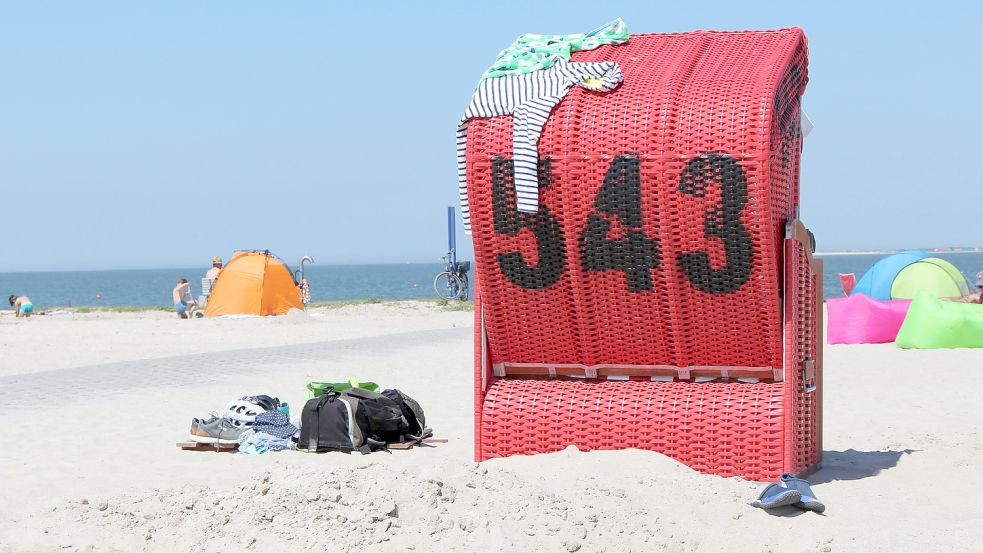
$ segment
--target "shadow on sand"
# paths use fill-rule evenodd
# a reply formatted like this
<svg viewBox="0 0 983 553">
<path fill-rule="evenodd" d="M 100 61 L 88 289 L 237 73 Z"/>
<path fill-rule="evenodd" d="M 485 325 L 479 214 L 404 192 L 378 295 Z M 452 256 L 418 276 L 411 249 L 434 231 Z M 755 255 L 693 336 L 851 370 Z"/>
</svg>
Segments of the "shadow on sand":
<svg viewBox="0 0 983 553">
<path fill-rule="evenodd" d="M 895 467 L 902 455 L 909 455 L 919 450 L 908 449 L 897 451 L 860 451 L 849 449 L 845 451 L 823 451 L 822 469 L 806 477 L 811 484 L 821 484 L 841 480 L 856 480 L 874 476 L 881 471 Z"/>
<path fill-rule="evenodd" d="M 764 512 L 771 516 L 787 518 L 801 516 L 805 514 L 810 514 L 816 516 L 823 516 L 821 515 L 817 515 L 811 511 L 792 506 L 783 507 L 768 509 L 764 509 Z"/>
<path fill-rule="evenodd" d="M 902 455 L 909 455 L 919 450 L 906 449 L 899 451 L 859 451 L 851 449 L 844 451 L 823 451 L 822 469 L 806 477 L 811 485 L 816 485 L 841 480 L 857 480 L 877 475 L 881 471 L 895 467 Z M 764 510 L 768 515 L 779 517 L 795 517 L 812 512 L 793 506 Z M 820 490 L 816 495 L 822 495 Z"/>
</svg>

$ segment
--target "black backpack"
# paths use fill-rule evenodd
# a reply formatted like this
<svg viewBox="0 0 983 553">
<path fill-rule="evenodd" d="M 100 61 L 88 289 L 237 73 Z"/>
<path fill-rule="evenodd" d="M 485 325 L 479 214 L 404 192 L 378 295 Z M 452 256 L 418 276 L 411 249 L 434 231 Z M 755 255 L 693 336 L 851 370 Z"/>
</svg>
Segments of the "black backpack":
<svg viewBox="0 0 983 553">
<path fill-rule="evenodd" d="M 313 452 L 340 451 L 349 452 L 357 450 L 366 444 L 366 438 L 363 430 L 367 425 L 364 420 L 364 413 L 358 413 L 357 403 L 332 390 L 328 390 L 321 396 L 308 400 L 302 411 L 300 436 L 298 442 L 298 447 Z"/>
<path fill-rule="evenodd" d="M 426 423 L 420 403 L 398 390 L 386 390 L 381 394 L 360 388 L 353 388 L 340 392 L 329 389 L 321 396 L 308 400 L 301 415 L 300 439 L 297 447 L 311 451 L 358 451 L 365 453 L 386 448 L 386 444 L 425 438 Z"/>
<path fill-rule="evenodd" d="M 344 396 L 357 399 L 359 404 L 359 408 L 364 412 L 367 423 L 365 430 L 366 435 L 373 440 L 384 444 L 405 441 L 404 437 L 409 431 L 410 425 L 400 404 L 384 392 L 379 393 L 360 388 L 352 388 L 341 392 Z"/>
<path fill-rule="evenodd" d="M 400 441 L 418 440 L 428 437 L 432 434 L 426 426 L 425 415 L 423 410 L 417 401 L 397 389 L 386 389 L 381 394 L 390 399 L 400 407 L 403 416 L 407 422 L 407 430 Z"/>
<path fill-rule="evenodd" d="M 386 443 L 402 441 L 410 427 L 398 404 L 387 396 L 359 388 L 353 388 L 339 393 L 330 389 L 320 396 L 307 401 L 303 409 L 301 429 L 298 447 L 313 452 L 338 451 L 359 451 L 363 453 L 386 448 Z"/>
</svg>

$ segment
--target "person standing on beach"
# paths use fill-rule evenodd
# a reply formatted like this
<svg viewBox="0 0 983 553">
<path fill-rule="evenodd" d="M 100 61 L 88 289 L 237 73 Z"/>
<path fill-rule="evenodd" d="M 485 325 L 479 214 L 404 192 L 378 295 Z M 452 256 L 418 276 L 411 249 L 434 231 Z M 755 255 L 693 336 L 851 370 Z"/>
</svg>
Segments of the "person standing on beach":
<svg viewBox="0 0 983 553">
<path fill-rule="evenodd" d="M 29 317 L 33 311 L 33 305 L 29 297 L 25 295 L 19 296 L 13 294 L 8 297 L 10 305 L 14 308 L 16 318 L 17 317 Z"/>
<path fill-rule="evenodd" d="M 194 315 L 198 303 L 192 299 L 190 285 L 186 278 L 179 279 L 175 288 L 173 289 L 172 296 L 176 313 L 182 319 L 186 319 Z"/>
<path fill-rule="evenodd" d="M 212 260 L 212 267 L 205 273 L 205 278 L 213 282 L 217 279 L 220 272 L 223 267 L 223 261 L 221 257 L 215 256 Z"/>
</svg>

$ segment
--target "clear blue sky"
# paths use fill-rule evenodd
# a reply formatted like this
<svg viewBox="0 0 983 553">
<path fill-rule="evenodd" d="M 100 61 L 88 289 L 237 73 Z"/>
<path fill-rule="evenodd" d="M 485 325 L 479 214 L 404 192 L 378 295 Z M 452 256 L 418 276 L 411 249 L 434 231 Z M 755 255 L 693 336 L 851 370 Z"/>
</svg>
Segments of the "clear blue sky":
<svg viewBox="0 0 983 553">
<path fill-rule="evenodd" d="M 817 234 L 821 249 L 983 244 L 979 224 L 983 190 L 978 163 L 983 144 L 980 30 L 983 16 L 978 2 L 863 3 L 710 1 L 682 2 L 375 2 L 174 1 L 166 2 L 0 2 L 0 191 L 4 200 L 0 271 L 201 266 L 238 248 L 269 248 L 290 261 L 308 252 L 320 263 L 438 261 L 445 245 L 445 207 L 455 202 L 454 128 L 479 75 L 517 34 L 585 32 L 620 15 L 633 33 L 804 27 L 810 41 L 810 81 L 803 104 L 817 126 L 806 142 L 802 168 L 802 216 Z"/>
</svg>

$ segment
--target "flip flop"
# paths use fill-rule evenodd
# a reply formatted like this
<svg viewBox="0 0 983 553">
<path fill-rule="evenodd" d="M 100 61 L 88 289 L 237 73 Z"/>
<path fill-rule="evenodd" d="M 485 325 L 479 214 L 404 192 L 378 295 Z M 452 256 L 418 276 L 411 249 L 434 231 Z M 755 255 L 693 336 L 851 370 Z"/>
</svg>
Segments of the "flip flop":
<svg viewBox="0 0 983 553">
<path fill-rule="evenodd" d="M 781 475 L 780 482 L 785 488 L 799 492 L 800 496 L 800 500 L 794 505 L 800 508 L 813 511 L 817 513 L 823 513 L 825 509 L 825 505 L 816 498 L 807 481 L 803 479 L 798 478 L 791 474 L 786 473 Z"/>
<path fill-rule="evenodd" d="M 758 498 L 748 503 L 750 506 L 765 509 L 770 509 L 792 505 L 796 504 L 800 501 L 801 495 L 799 491 L 786 488 L 780 483 L 771 483 L 761 493 Z"/>
</svg>

